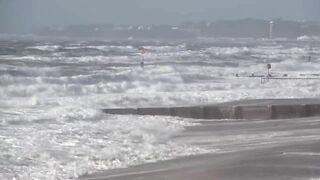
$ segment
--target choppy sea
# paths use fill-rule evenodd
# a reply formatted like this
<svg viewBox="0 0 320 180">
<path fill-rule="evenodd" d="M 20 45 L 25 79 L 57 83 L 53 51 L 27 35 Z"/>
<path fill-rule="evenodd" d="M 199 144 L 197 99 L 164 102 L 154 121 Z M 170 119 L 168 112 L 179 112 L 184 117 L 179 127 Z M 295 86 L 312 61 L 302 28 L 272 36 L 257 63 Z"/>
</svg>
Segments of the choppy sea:
<svg viewBox="0 0 320 180">
<path fill-rule="evenodd" d="M 249 39 L 216 39 L 194 41 L 169 41 L 165 40 L 141 41 L 58 41 L 0 40 L 0 179 L 14 179 L 18 180 L 33 179 L 74 179 L 84 174 L 149 162 L 171 159 L 176 157 L 210 152 L 209 150 L 175 141 L 171 138 L 183 131 L 185 126 L 194 125 L 188 119 L 169 117 L 122 115 L 108 115 L 101 112 L 102 108 L 165 106 L 212 103 L 243 99 L 288 98 L 307 98 L 320 97 L 320 80 L 312 79 L 271 80 L 261 84 L 261 76 L 267 75 L 267 63 L 272 65 L 270 72 L 274 77 L 311 78 L 320 78 L 320 43 L 289 40 L 274 41 Z M 142 46 L 147 50 L 144 55 L 138 51 Z M 144 61 L 144 67 L 140 66 L 140 61 Z"/>
</svg>

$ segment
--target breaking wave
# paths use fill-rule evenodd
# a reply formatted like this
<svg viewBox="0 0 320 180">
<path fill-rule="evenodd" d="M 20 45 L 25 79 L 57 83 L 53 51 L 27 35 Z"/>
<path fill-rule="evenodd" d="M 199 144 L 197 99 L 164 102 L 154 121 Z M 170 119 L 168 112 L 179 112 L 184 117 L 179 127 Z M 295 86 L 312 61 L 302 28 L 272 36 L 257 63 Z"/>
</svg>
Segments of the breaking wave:
<svg viewBox="0 0 320 180">
<path fill-rule="evenodd" d="M 24 45 L 9 42 L 3 43 L 11 50 L 1 47 L 0 88 L 0 157 L 0 179 L 48 179 L 68 179 L 102 170 L 167 159 L 185 155 L 203 153 L 208 151 L 196 147 L 175 142 L 172 137 L 184 130 L 184 126 L 191 125 L 187 119 L 167 117 L 139 116 L 119 116 L 102 114 L 101 108 L 149 106 L 162 106 L 213 103 L 241 99 L 320 97 L 316 90 L 320 88 L 318 80 L 271 81 L 262 85 L 260 78 L 251 78 L 250 75 L 266 75 L 266 63 L 272 63 L 271 73 L 280 76 L 285 74 L 289 77 L 318 77 L 320 46 L 315 47 L 312 61 L 307 63 L 308 45 L 304 42 L 276 42 L 272 44 L 261 41 L 246 44 L 244 40 L 237 44 L 233 40 L 232 44 L 209 42 L 176 43 L 156 42 L 137 42 L 133 43 L 105 42 L 69 42 L 49 43 L 29 42 Z M 145 54 L 139 54 L 138 47 L 143 46 L 148 50 Z M 145 63 L 144 68 L 140 67 L 141 60 Z"/>
</svg>

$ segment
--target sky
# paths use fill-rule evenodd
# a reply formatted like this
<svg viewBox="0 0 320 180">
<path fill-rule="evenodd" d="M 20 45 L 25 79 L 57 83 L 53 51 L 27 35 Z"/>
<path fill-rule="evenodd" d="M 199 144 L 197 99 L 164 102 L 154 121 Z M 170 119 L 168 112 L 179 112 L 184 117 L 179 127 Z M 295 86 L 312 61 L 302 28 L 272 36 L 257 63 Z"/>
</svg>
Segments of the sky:
<svg viewBox="0 0 320 180">
<path fill-rule="evenodd" d="M 46 27 L 70 25 L 71 24 L 132 24 L 136 25 L 141 24 L 179 24 L 183 22 L 194 21 L 209 21 L 251 18 L 264 19 L 268 20 L 278 18 L 289 20 L 306 21 L 320 21 L 320 0 L 0 0 L 0 32 L 11 33 L 26 33 L 38 30 Z"/>
</svg>

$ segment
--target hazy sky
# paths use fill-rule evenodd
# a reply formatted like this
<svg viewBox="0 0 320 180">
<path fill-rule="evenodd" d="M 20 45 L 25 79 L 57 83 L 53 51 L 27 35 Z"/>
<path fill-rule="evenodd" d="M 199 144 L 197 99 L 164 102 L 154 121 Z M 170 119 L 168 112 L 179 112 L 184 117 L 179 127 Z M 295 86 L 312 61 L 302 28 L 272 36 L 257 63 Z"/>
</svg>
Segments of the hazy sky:
<svg viewBox="0 0 320 180">
<path fill-rule="evenodd" d="M 73 24 L 88 24 L 103 23 L 126 24 L 178 24 L 185 21 L 196 21 L 201 20 L 214 21 L 220 19 L 260 18 L 265 19 L 281 18 L 291 20 L 320 20 L 320 0 L 0 0 L 0 32 L 29 32 L 43 27 Z"/>
</svg>

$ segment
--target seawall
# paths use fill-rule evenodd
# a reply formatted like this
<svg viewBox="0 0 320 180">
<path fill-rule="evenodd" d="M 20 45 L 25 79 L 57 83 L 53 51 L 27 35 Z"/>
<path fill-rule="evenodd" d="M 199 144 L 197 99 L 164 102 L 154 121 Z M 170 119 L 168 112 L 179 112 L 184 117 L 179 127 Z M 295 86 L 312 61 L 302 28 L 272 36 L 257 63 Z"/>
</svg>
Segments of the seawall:
<svg viewBox="0 0 320 180">
<path fill-rule="evenodd" d="M 248 100 L 236 101 L 224 103 L 203 105 L 182 106 L 176 107 L 148 107 L 126 108 L 121 108 L 103 109 L 104 112 L 108 114 L 117 114 L 122 115 L 126 114 L 139 115 L 147 115 L 170 116 L 174 116 L 187 118 L 202 119 L 275 119 L 296 118 L 316 116 L 320 116 L 320 99 L 263 99 L 261 100 Z"/>
</svg>

